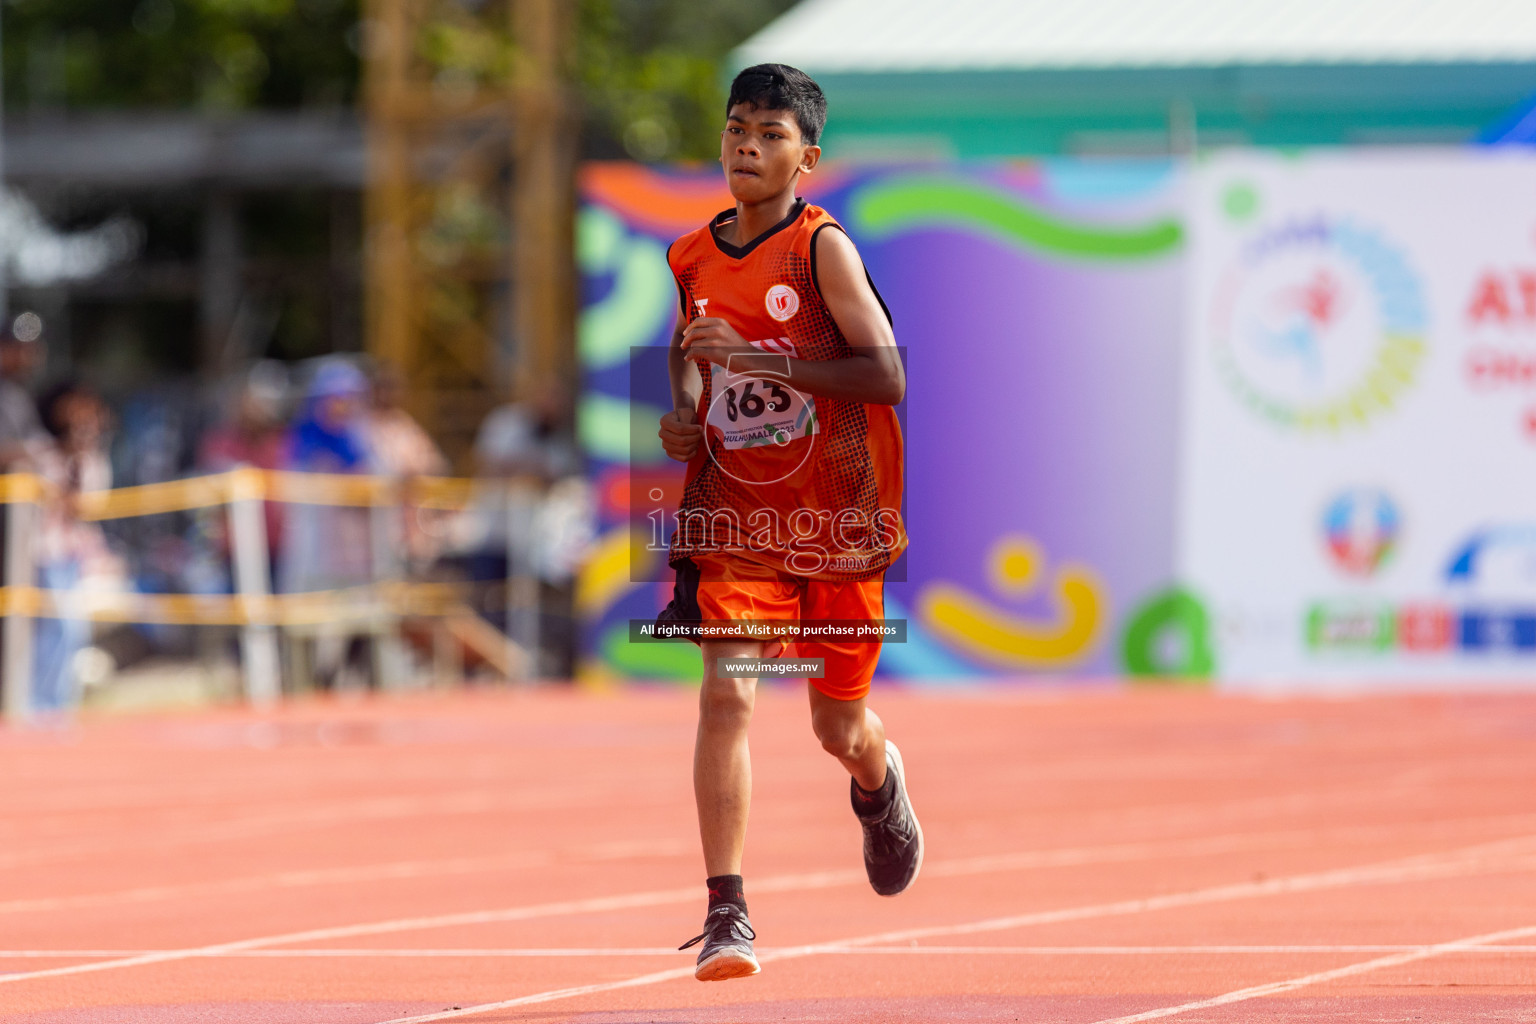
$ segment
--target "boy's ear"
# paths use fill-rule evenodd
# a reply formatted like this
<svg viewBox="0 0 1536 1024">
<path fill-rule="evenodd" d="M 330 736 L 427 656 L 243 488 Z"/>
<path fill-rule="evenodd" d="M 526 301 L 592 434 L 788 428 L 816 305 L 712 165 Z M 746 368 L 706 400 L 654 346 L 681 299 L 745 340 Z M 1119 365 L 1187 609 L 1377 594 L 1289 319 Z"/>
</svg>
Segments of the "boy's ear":
<svg viewBox="0 0 1536 1024">
<path fill-rule="evenodd" d="M 809 174 L 814 170 L 818 163 L 822 151 L 820 146 L 807 146 L 804 150 L 799 167 L 800 174 Z"/>
</svg>

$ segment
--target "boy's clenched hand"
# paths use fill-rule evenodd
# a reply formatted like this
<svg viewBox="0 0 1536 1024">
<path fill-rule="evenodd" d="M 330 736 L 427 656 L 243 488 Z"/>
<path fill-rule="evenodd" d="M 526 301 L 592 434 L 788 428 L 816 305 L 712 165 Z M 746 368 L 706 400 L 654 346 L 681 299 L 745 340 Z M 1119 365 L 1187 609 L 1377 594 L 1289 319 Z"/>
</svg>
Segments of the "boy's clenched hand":
<svg viewBox="0 0 1536 1024">
<path fill-rule="evenodd" d="M 745 353 L 760 356 L 760 351 L 744 340 L 740 334 L 723 319 L 718 317 L 698 317 L 691 321 L 684 330 L 680 348 L 689 359 L 706 361 L 728 367 L 728 360 L 731 355 Z"/>
<path fill-rule="evenodd" d="M 689 462 L 697 452 L 703 436 L 703 427 L 697 423 L 697 413 L 691 409 L 683 408 L 670 411 L 661 418 L 659 434 L 663 448 L 668 457 L 680 462 Z"/>
</svg>

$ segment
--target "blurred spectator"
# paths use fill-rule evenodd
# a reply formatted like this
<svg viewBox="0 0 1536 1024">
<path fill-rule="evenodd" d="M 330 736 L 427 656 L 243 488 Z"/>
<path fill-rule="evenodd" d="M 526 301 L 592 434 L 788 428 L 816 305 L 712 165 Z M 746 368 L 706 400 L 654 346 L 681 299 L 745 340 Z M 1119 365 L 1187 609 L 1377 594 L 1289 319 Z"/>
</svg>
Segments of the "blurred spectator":
<svg viewBox="0 0 1536 1024">
<path fill-rule="evenodd" d="M 20 472 L 35 470 L 42 454 L 50 447 L 51 442 L 43 428 L 34 402 L 27 387 L 43 360 L 43 344 L 34 334 L 30 340 L 23 340 L 9 330 L 0 335 L 0 472 Z M 6 544 L 8 515 L 6 509 L 0 509 L 0 572 L 9 574 L 9 566 L 3 561 Z M 3 574 L 0 580 L 11 582 Z M 0 646 L 1 659 L 4 646 Z"/>
<path fill-rule="evenodd" d="M 374 472 L 378 466 L 369 444 L 367 413 L 368 383 L 361 371 L 343 360 L 323 361 L 312 379 L 286 439 L 285 467 L 300 472 L 340 474 Z M 284 592 L 300 592 L 360 585 L 372 580 L 372 565 L 368 509 L 299 504 L 290 505 L 282 561 L 281 584 Z"/>
<path fill-rule="evenodd" d="M 203 398 L 189 380 L 159 379 L 121 390 L 114 405 L 113 478 L 115 487 L 153 484 L 179 479 L 195 471 L 199 438 L 204 431 Z M 219 547 L 219 533 L 223 527 L 223 509 L 208 509 L 115 519 L 102 523 L 109 539 L 128 556 L 135 590 L 150 593 L 217 593 L 227 591 L 227 559 Z M 200 640 L 201 629 L 193 626 L 143 623 L 132 626 L 157 652 L 189 654 Z M 233 401 L 219 402 L 221 408 L 232 407 Z"/>
<path fill-rule="evenodd" d="M 287 384 L 286 370 L 279 363 L 263 362 L 255 365 L 248 373 L 238 396 L 233 417 L 213 427 L 203 438 L 198 455 L 199 468 L 209 472 L 222 472 L 242 466 L 251 466 L 264 469 L 277 469 L 283 461 L 286 427 L 283 416 Z"/>
<path fill-rule="evenodd" d="M 310 382 L 296 418 L 288 433 L 284 463 L 292 471 L 332 474 L 360 474 L 376 472 L 379 466 L 369 443 L 368 408 L 369 384 L 361 371 L 345 360 L 335 358 L 322 361 Z M 371 509 L 296 503 L 287 506 L 279 582 L 281 591 L 291 593 L 341 589 L 365 585 L 374 579 Z M 355 666 L 367 677 L 365 639 L 344 629 L 324 628 L 314 636 L 314 679 L 324 688 L 341 688 L 343 673 Z"/>
<path fill-rule="evenodd" d="M 77 498 L 82 492 L 108 489 L 111 484 L 111 471 L 105 445 L 108 417 L 106 408 L 94 391 L 71 381 L 52 388 L 41 403 L 41 421 L 55 440 L 41 457 L 39 467 L 55 491 L 44 501 L 37 545 L 38 585 L 57 594 L 57 616 L 40 618 L 36 623 L 33 683 L 33 708 L 43 713 L 63 711 L 76 703 L 74 657 L 90 640 L 90 625 L 80 606 L 82 576 L 89 565 L 109 558 L 100 528 L 77 517 Z"/>
<path fill-rule="evenodd" d="M 36 467 L 40 454 L 47 450 L 51 443 L 39 417 L 37 407 L 27 387 L 43 360 L 45 353 L 43 342 L 37 339 L 23 340 L 8 331 L 0 335 L 0 467 L 7 471 Z"/>
<path fill-rule="evenodd" d="M 575 573 L 591 544 L 594 516 L 589 485 L 583 477 L 580 453 L 572 434 L 564 428 L 566 404 L 557 394 L 545 394 L 533 403 L 506 404 L 492 411 L 482 424 L 475 445 L 478 476 L 487 480 L 457 525 L 454 562 L 476 584 L 474 603 L 485 618 L 522 639 L 536 631 L 540 673 L 558 676 L 571 672 L 569 652 L 574 650 L 573 582 Z M 537 606 L 534 629 L 518 623 L 506 605 L 508 577 L 533 580 Z"/>
<path fill-rule="evenodd" d="M 276 471 L 284 466 L 287 441 L 287 429 L 283 416 L 288 384 L 287 372 L 282 365 L 274 362 L 261 362 L 252 368 L 243 381 L 233 417 L 214 426 L 203 438 L 198 451 L 198 469 L 211 473 L 223 472 L 242 467 Z M 277 502 L 266 502 L 264 508 L 269 552 L 283 551 L 283 506 Z M 217 534 L 220 551 L 227 556 L 229 549 L 227 530 L 219 527 Z M 220 515 L 217 522 L 224 524 L 225 517 Z"/>
<path fill-rule="evenodd" d="M 546 393 L 534 402 L 507 403 L 494 409 L 483 422 L 477 434 L 474 447 L 478 474 L 483 476 L 498 477 L 531 476 L 547 482 L 581 473 L 579 449 L 570 433 L 562 429 L 565 407 L 564 399 L 553 393 Z"/>
<path fill-rule="evenodd" d="M 372 401 L 368 419 L 369 438 L 380 473 L 400 477 L 445 475 L 449 468 L 447 459 L 428 434 L 403 407 L 404 383 L 398 371 L 390 365 L 380 365 L 373 374 Z"/>
<path fill-rule="evenodd" d="M 518 511 L 509 504 L 505 480 L 519 480 L 522 489 L 542 493 L 558 481 L 580 476 L 582 468 L 579 449 L 570 433 L 562 429 L 564 403 L 556 394 L 546 394 L 533 403 L 508 403 L 493 409 L 482 423 L 475 442 L 476 476 L 499 482 L 481 490 L 456 527 L 453 547 L 471 568 L 473 579 L 489 579 L 505 575 L 510 523 Z M 528 523 L 520 531 L 531 540 L 535 527 Z M 528 550 L 519 557 L 530 560 L 536 554 Z"/>
<path fill-rule="evenodd" d="M 380 364 L 373 375 L 372 402 L 368 417 L 368 440 L 379 473 L 407 482 L 413 477 L 445 475 L 449 469 L 448 460 L 424 429 L 403 407 L 404 383 L 398 371 L 392 366 Z M 403 508 L 404 549 L 410 568 L 418 573 L 426 569 L 441 552 L 444 517 L 439 513 L 405 504 Z M 409 501 L 409 488 L 404 494 Z"/>
</svg>

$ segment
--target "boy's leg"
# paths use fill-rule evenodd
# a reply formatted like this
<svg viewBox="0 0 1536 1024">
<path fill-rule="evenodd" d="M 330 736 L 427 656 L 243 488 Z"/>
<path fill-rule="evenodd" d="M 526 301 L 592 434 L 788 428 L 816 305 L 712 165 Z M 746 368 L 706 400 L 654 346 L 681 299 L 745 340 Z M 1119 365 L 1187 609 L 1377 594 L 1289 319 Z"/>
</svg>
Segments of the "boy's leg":
<svg viewBox="0 0 1536 1024">
<path fill-rule="evenodd" d="M 838 760 L 863 790 L 877 791 L 884 785 L 887 770 L 884 727 L 877 715 L 867 707 L 865 698 L 841 700 L 828 696 L 812 685 L 808 687 L 810 699 L 813 731 L 825 750 Z"/>
<path fill-rule="evenodd" d="M 701 643 L 704 665 L 694 763 L 694 783 L 701 838 L 706 865 L 709 905 L 703 932 L 680 948 L 702 943 L 694 975 L 700 981 L 726 980 L 756 974 L 760 969 L 751 945 L 756 936 L 748 921 L 740 871 L 751 792 L 748 728 L 754 704 L 756 679 L 723 675 L 719 670 L 720 658 L 760 658 L 763 644 L 737 641 Z"/>
<path fill-rule="evenodd" d="M 702 943 L 694 976 L 701 981 L 722 980 L 759 973 L 752 943 L 756 936 L 748 922 L 741 868 L 751 789 L 748 730 L 753 708 L 756 678 L 731 677 L 720 672 L 719 659 L 735 657 L 757 659 L 764 655 L 764 643 L 752 641 L 712 641 L 701 644 L 704 666 L 694 764 L 694 780 L 701 838 L 706 865 L 709 905 L 703 933 L 681 948 Z M 737 621 L 794 618 L 797 589 L 770 570 L 706 556 L 695 560 L 699 572 L 695 585 L 697 611 L 701 621 Z"/>
<path fill-rule="evenodd" d="M 720 658 L 760 658 L 763 646 L 760 642 L 735 641 L 702 643 L 704 667 L 694 761 L 694 786 L 706 869 L 709 876 L 740 875 L 751 790 L 751 772 L 748 742 L 748 728 L 753 710 L 756 679 L 723 677 L 717 672 Z"/>
<path fill-rule="evenodd" d="M 865 697 L 843 701 L 821 692 L 813 684 L 809 687 L 813 730 L 823 746 L 852 774 L 851 803 L 864 831 L 863 852 L 868 880 L 879 895 L 895 896 L 909 887 L 921 869 L 924 849 L 923 835 L 907 793 L 900 751 L 885 738 L 883 723 L 865 704 Z"/>
<path fill-rule="evenodd" d="M 864 860 L 871 885 L 881 895 L 895 895 L 907 889 L 920 871 L 924 850 L 923 835 L 906 790 L 905 773 L 900 751 L 886 739 L 882 721 L 865 705 L 881 644 L 824 641 L 797 646 L 800 656 L 823 659 L 824 676 L 810 680 L 809 692 L 813 730 L 825 749 L 851 774 L 850 799 L 864 831 Z M 802 605 L 802 619 L 883 621 L 882 582 L 876 580 L 846 583 L 809 582 Z"/>
</svg>

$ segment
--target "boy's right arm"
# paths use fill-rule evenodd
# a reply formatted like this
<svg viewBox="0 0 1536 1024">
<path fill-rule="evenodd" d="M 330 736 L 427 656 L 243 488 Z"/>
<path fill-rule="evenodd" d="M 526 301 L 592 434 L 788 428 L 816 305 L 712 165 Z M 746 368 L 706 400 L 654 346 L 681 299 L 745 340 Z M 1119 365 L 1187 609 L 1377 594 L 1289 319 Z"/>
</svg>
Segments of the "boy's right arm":
<svg viewBox="0 0 1536 1024">
<path fill-rule="evenodd" d="M 681 347 L 683 332 L 687 323 L 680 312 L 668 350 L 668 368 L 674 408 L 662 417 L 659 434 L 664 450 L 669 457 L 680 462 L 688 462 L 695 456 L 703 436 L 703 428 L 697 421 L 697 410 L 703 387 L 702 377 L 696 363 L 686 357 Z"/>
</svg>

